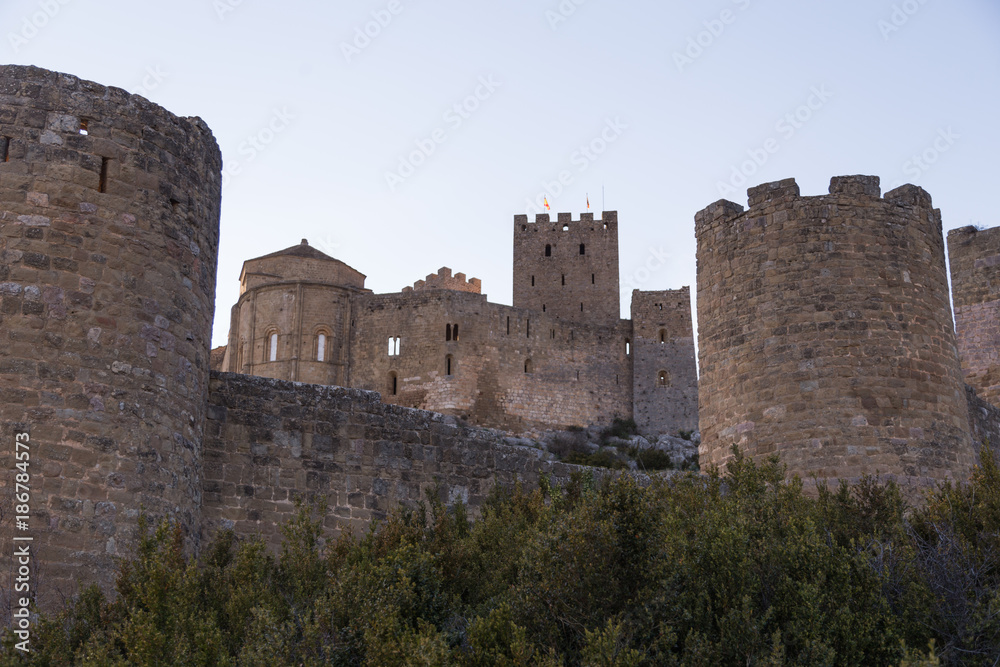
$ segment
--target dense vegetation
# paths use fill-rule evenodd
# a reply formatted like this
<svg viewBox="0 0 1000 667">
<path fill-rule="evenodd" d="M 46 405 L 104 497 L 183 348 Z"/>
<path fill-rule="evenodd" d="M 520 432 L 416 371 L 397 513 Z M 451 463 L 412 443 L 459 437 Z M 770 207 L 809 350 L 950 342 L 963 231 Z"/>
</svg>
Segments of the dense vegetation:
<svg viewBox="0 0 1000 667">
<path fill-rule="evenodd" d="M 805 496 L 798 481 L 783 483 L 784 471 L 775 460 L 757 464 L 737 456 L 724 476 L 683 476 L 643 489 L 625 476 L 596 489 L 584 476 L 565 487 L 496 495 L 473 523 L 461 507 L 449 511 L 436 502 L 398 513 L 362 539 L 343 538 L 323 546 L 319 524 L 305 508 L 286 527 L 282 553 L 273 557 L 260 542 L 222 534 L 198 564 L 185 561 L 180 534 L 167 523 L 146 534 L 134 558 L 122 562 L 116 599 L 109 601 L 93 588 L 59 616 L 44 618 L 36 628 L 31 656 L 17 655 L 7 637 L 0 665 L 458 665 L 462 666 L 823 665 L 995 665 L 1000 658 L 1000 472 L 988 461 L 967 486 L 943 486 L 921 508 L 908 508 L 896 486 L 870 479 L 852 489 L 822 490 L 817 500 Z"/>
</svg>

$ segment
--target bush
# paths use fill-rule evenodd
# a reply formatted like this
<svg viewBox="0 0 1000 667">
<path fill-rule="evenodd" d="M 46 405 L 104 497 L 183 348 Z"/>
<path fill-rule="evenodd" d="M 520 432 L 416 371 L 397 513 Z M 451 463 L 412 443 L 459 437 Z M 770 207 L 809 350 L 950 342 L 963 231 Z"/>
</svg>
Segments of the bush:
<svg viewBox="0 0 1000 667">
<path fill-rule="evenodd" d="M 669 455 L 661 450 L 650 449 L 644 450 L 633 450 L 630 454 L 634 459 L 638 465 L 639 469 L 644 470 L 651 471 L 673 469 L 673 464 Z"/>
<path fill-rule="evenodd" d="M 15 651 L 10 630 L 3 632 L 0 665 L 534 665 L 540 667 L 563 665 L 993 665 L 1000 657 L 1000 470 L 986 461 L 967 486 L 944 485 L 920 508 L 907 507 L 895 485 L 870 479 L 808 498 L 798 480 L 787 481 L 776 458 L 755 463 L 736 453 L 724 475 L 681 475 L 641 488 L 629 475 L 597 485 L 583 473 L 561 488 L 544 483 L 532 492 L 497 488 L 472 523 L 461 506 L 446 509 L 433 493 L 425 504 L 396 511 L 372 533 L 323 542 L 320 519 L 303 506 L 284 529 L 284 548 L 274 557 L 258 538 L 240 539 L 222 532 L 197 563 L 184 558 L 180 530 L 169 522 L 144 531 L 135 555 L 123 562 L 113 602 L 91 587 L 58 615 L 39 617 L 29 655 Z"/>
<path fill-rule="evenodd" d="M 609 427 L 602 432 L 602 440 L 605 442 L 612 438 L 627 439 L 638 433 L 637 423 L 631 418 L 623 419 L 616 416 Z"/>
</svg>

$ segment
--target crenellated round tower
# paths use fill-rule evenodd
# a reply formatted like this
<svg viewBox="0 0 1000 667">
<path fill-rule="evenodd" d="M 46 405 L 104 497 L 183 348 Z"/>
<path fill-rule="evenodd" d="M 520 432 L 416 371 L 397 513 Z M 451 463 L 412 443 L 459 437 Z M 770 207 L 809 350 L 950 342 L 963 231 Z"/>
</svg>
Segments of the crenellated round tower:
<svg viewBox="0 0 1000 667">
<path fill-rule="evenodd" d="M 201 498 L 201 454 L 215 290 L 221 190 L 221 154 L 209 128 L 199 118 L 180 118 L 141 97 L 67 75 L 31 67 L 0 66 L 0 416 L 3 439 L 0 455 L 6 498 L 14 480 L 14 438 L 20 432 L 30 437 L 30 516 L 27 529 L 16 534 L 31 537 L 37 571 L 32 583 L 43 606 L 93 580 L 109 588 L 114 576 L 113 559 L 134 536 L 139 507 L 153 518 L 171 514 L 181 522 L 190 548 L 197 547 Z M 4 532 L 14 531 L 5 513 Z"/>
<path fill-rule="evenodd" d="M 751 456 L 778 454 L 790 470 L 806 479 L 857 481 L 864 474 L 894 475 L 900 482 L 923 487 L 944 479 L 967 479 L 975 455 L 970 440 L 965 393 L 951 319 L 940 214 L 925 191 L 910 184 L 881 195 L 877 176 L 833 177 L 828 196 L 802 197 L 791 179 L 749 189 L 749 211 L 729 201 L 719 201 L 696 215 L 700 381 L 699 396 L 702 465 L 725 465 L 735 444 Z"/>
</svg>

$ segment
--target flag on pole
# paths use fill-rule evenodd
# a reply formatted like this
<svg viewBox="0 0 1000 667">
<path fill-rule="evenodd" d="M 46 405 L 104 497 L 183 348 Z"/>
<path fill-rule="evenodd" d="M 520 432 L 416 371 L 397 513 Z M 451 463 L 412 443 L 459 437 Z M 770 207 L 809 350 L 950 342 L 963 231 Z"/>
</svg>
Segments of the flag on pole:
<svg viewBox="0 0 1000 667">
<path fill-rule="evenodd" d="M 588 192 L 586 201 L 587 203 L 587 209 L 589 212 L 590 208 L 589 197 L 589 193 Z"/>
<path fill-rule="evenodd" d="M 544 204 L 545 208 L 547 211 L 550 210 L 550 206 L 547 200 L 547 197 L 544 197 Z"/>
</svg>

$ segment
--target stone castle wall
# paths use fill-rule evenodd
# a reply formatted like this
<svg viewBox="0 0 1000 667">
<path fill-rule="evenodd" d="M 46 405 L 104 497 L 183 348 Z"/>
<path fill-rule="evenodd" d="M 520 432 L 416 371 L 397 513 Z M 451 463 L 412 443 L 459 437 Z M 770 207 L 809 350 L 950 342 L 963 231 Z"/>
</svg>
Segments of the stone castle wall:
<svg viewBox="0 0 1000 667">
<path fill-rule="evenodd" d="M 693 431 L 698 430 L 698 381 L 689 287 L 676 290 L 654 291 L 632 291 L 631 316 L 633 327 L 633 388 L 634 418 L 641 434 L 651 436 L 665 433 L 676 434 L 678 430 Z"/>
<path fill-rule="evenodd" d="M 620 319 L 618 228 L 617 212 L 603 212 L 601 220 L 595 220 L 592 213 L 582 213 L 580 221 L 573 221 L 569 213 L 560 213 L 557 220 L 551 222 L 549 214 L 539 214 L 530 224 L 526 215 L 514 216 L 513 307 L 541 312 L 572 322 L 611 325 Z"/>
<path fill-rule="evenodd" d="M 589 326 L 563 321 L 541 313 L 489 303 L 483 295 L 443 290 L 424 290 L 401 294 L 359 295 L 352 299 L 352 337 L 350 357 L 350 386 L 380 392 L 386 402 L 461 416 L 480 424 L 517 430 L 535 426 L 580 426 L 608 422 L 615 416 L 630 417 L 632 404 L 631 359 L 626 353 L 626 341 L 631 338 L 631 323 L 618 320 L 615 326 Z M 399 355 L 389 355 L 389 340 L 399 338 Z"/>
<path fill-rule="evenodd" d="M 280 543 L 279 525 L 293 515 L 296 498 L 311 502 L 323 497 L 327 508 L 325 526 L 332 536 L 346 529 L 359 533 L 402 503 L 413 507 L 429 491 L 438 493 L 445 502 L 463 501 L 475 512 L 496 485 L 535 487 L 543 474 L 559 485 L 568 481 L 572 472 L 584 468 L 548 460 L 542 450 L 510 444 L 512 440 L 503 432 L 460 426 L 455 418 L 383 403 L 377 393 L 342 388 L 300 384 L 235 374 L 212 373 L 204 457 L 204 540 L 220 529 L 231 528 L 242 534 L 260 534 L 274 547 Z M 648 476 L 633 473 L 641 483 L 649 483 Z M 599 477 L 611 471 L 592 471 Z"/>
<path fill-rule="evenodd" d="M 15 432 L 30 435 L 31 512 L 28 530 L 39 569 L 33 580 L 44 604 L 95 580 L 108 588 L 115 574 L 113 559 L 133 532 L 140 505 L 153 517 L 172 515 L 195 537 L 199 531 L 202 488 L 201 459 L 215 290 L 221 187 L 221 154 L 209 128 L 199 119 L 180 118 L 126 91 L 31 67 L 5 66 L 0 68 L 0 326 L 0 420 L 4 445 L 0 450 L 4 502 L 13 497 Z M 6 514 L 2 528 L 4 576 L 0 589 L 12 591 L 8 576 L 11 516 Z"/>
<path fill-rule="evenodd" d="M 749 189 L 749 210 L 723 200 L 697 214 L 701 448 L 702 465 L 726 463 L 734 443 L 752 455 L 778 453 L 793 474 L 854 481 L 865 473 L 889 473 L 913 485 L 924 486 L 947 478 L 966 479 L 973 461 L 966 399 L 951 320 L 940 215 L 924 190 L 908 184 L 881 197 L 877 177 L 834 177 L 828 196 L 802 197 L 793 179 Z"/>
<path fill-rule="evenodd" d="M 1000 228 L 981 230 L 968 226 L 950 231 L 948 235 L 948 249 L 951 272 L 955 322 L 959 353 L 966 382 L 973 387 L 981 398 L 996 405 L 1000 404 Z"/>
</svg>

